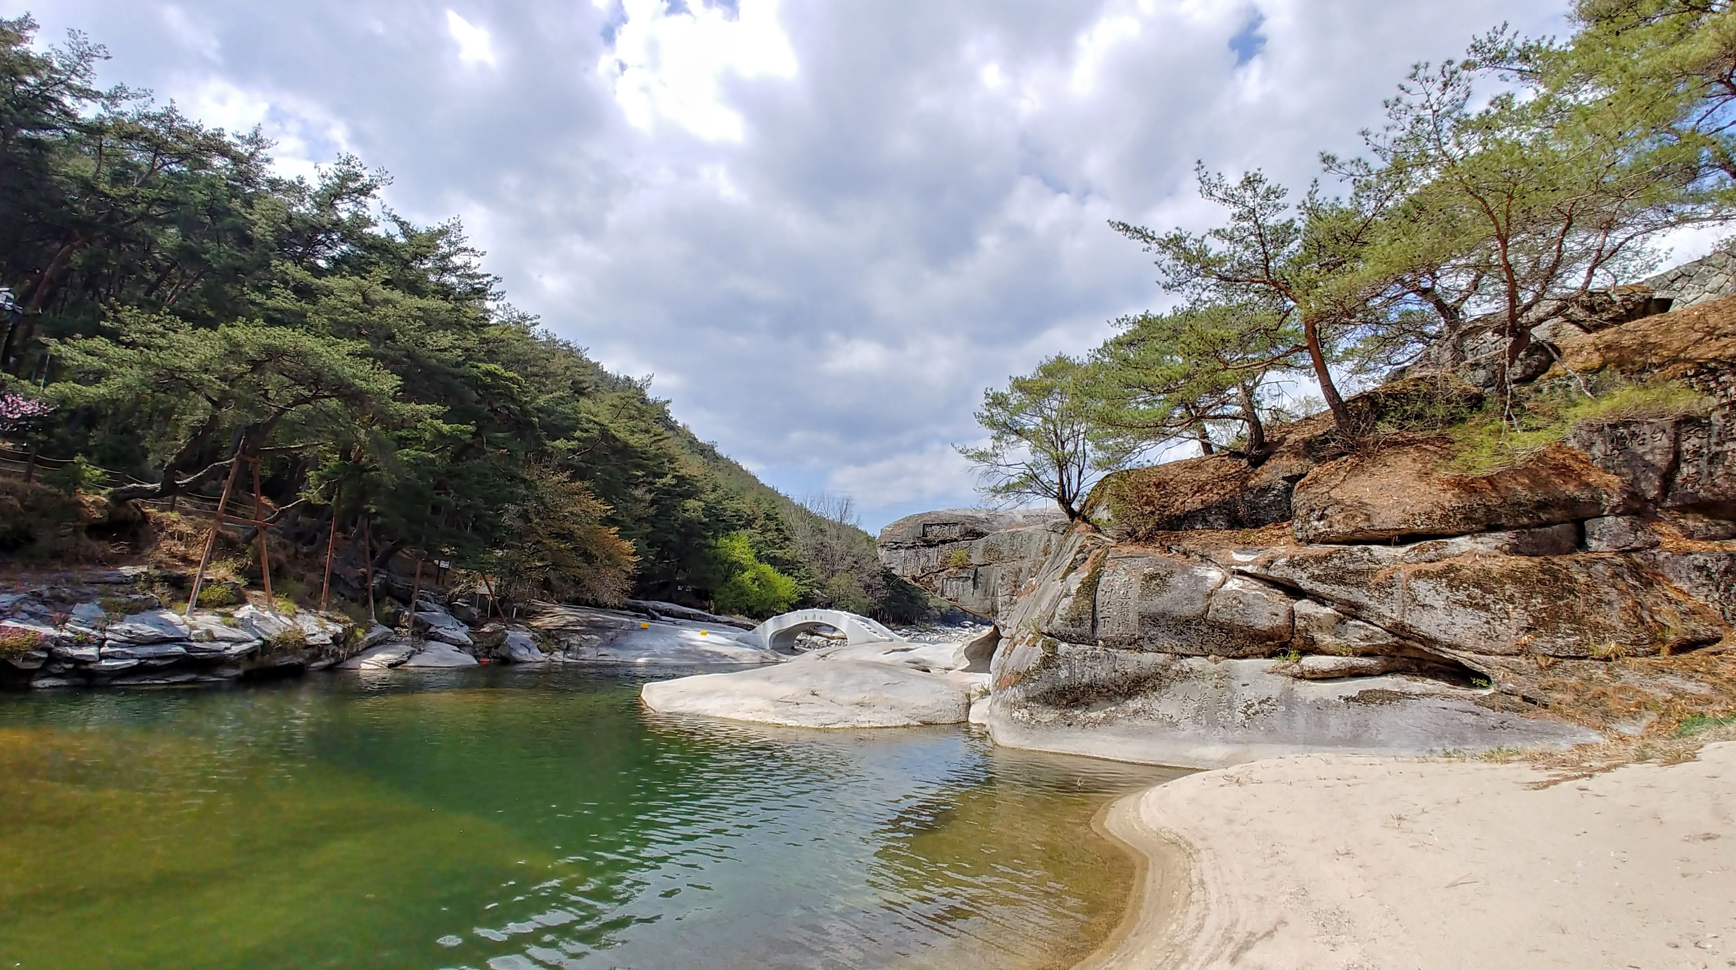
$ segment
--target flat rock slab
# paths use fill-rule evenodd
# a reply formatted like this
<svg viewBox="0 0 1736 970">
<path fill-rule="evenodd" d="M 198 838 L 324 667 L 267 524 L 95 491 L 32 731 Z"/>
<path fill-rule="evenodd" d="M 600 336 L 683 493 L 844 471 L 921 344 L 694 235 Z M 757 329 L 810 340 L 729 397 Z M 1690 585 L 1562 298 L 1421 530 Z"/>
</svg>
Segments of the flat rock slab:
<svg viewBox="0 0 1736 970">
<path fill-rule="evenodd" d="M 191 637 L 193 630 L 182 617 L 166 609 L 156 609 L 129 615 L 118 621 L 110 623 L 106 629 L 107 638 L 112 642 L 145 645 L 186 640 Z"/>
<path fill-rule="evenodd" d="M 400 666 L 407 668 L 457 668 L 478 666 L 478 660 L 449 644 L 431 641 L 424 644 L 422 649 L 411 656 Z"/>
<path fill-rule="evenodd" d="M 822 728 L 870 728 L 962 723 L 970 716 L 970 693 L 967 687 L 918 670 L 880 662 L 805 657 L 783 665 L 736 672 L 711 674 L 645 684 L 641 697 L 650 709 L 663 713 L 696 714 L 784 726 Z"/>
<path fill-rule="evenodd" d="M 368 648 L 338 665 L 338 669 L 359 670 L 381 670 L 398 666 L 406 662 L 416 650 L 414 644 L 403 640 L 389 640 Z"/>
<path fill-rule="evenodd" d="M 424 629 L 428 640 L 438 641 L 455 646 L 467 647 L 473 645 L 469 628 L 461 621 L 447 613 L 427 610 L 416 612 L 415 619 Z"/>
</svg>

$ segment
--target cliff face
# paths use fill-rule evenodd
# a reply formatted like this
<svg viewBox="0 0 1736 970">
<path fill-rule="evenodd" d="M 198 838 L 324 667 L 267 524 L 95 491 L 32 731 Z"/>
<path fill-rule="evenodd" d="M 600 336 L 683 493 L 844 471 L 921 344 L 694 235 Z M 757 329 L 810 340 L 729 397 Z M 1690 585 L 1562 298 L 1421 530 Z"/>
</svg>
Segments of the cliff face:
<svg viewBox="0 0 1736 970">
<path fill-rule="evenodd" d="M 1048 513 L 935 512 L 895 522 L 880 535 L 882 559 L 902 575 L 994 622 L 1005 638 L 994 654 L 990 727 L 1004 743 L 1184 765 L 1215 765 L 1301 750 L 1420 752 L 1590 740 L 1603 731 L 1641 731 L 1684 714 L 1736 706 L 1736 521 L 1736 297 L 1646 316 L 1629 306 L 1600 321 L 1582 315 L 1570 330 L 1545 320 L 1549 362 L 1536 381 L 1631 387 L 1669 381 L 1693 406 L 1659 406 L 1656 393 L 1630 406 L 1617 394 L 1562 426 L 1555 438 L 1481 466 L 1465 460 L 1464 416 L 1480 402 L 1476 364 L 1451 357 L 1353 401 L 1368 437 L 1349 450 L 1321 417 L 1276 429 L 1273 455 L 1257 467 L 1225 453 L 1117 474 L 1100 486 L 1087 506 L 1093 524 L 1073 527 Z M 1418 429 L 1417 414 L 1432 416 L 1437 426 Z"/>
</svg>

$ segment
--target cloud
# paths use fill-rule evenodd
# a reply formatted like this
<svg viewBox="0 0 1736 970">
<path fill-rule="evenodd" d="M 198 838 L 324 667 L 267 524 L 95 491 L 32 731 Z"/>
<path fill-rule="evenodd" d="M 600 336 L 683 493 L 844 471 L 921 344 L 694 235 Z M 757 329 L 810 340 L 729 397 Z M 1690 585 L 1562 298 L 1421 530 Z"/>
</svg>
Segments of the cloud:
<svg viewBox="0 0 1736 970">
<path fill-rule="evenodd" d="M 797 68 L 796 58 L 778 24 L 778 5 L 770 0 L 749 3 L 745 8 L 702 5 L 697 11 L 678 0 L 623 0 L 619 14 L 609 23 L 613 42 L 599 60 L 598 69 L 631 124 L 648 133 L 660 119 L 668 121 L 707 141 L 741 141 L 744 135 L 744 118 L 726 103 L 721 86 L 726 77 L 792 76 Z"/>
<path fill-rule="evenodd" d="M 458 44 L 459 61 L 466 63 L 485 64 L 491 67 L 497 65 L 497 57 L 492 45 L 492 38 L 487 30 L 472 24 L 456 12 L 449 9 L 445 11 L 448 34 Z"/>
<path fill-rule="evenodd" d="M 1194 193 L 1194 161 L 1234 173 L 1256 166 L 1301 191 L 1318 172 L 1318 151 L 1356 151 L 1358 130 L 1380 121 L 1381 101 L 1413 61 L 1458 55 L 1472 36 L 1506 20 L 1530 34 L 1560 33 L 1566 0 L 1465 0 L 1452 4 L 1398 4 L 1376 0 L 1132 0 L 777 3 L 773 0 L 463 0 L 461 15 L 420 0 L 36 0 L 46 37 L 77 26 L 114 50 L 104 78 L 149 87 L 230 125 L 260 122 L 298 172 L 347 149 L 394 173 L 390 205 L 424 222 L 461 214 L 513 301 L 615 369 L 649 374 L 681 420 L 787 492 L 852 491 L 870 527 L 922 505 L 971 505 L 971 477 L 949 447 L 980 436 L 971 416 L 984 389 L 1056 352 L 1082 352 L 1107 335 L 1111 317 L 1166 303 L 1147 256 L 1105 226 L 1109 219 L 1198 228 L 1215 215 Z M 196 45 L 171 26 L 170 9 L 204 32 Z M 450 70 L 455 41 L 462 62 L 490 70 Z"/>
</svg>

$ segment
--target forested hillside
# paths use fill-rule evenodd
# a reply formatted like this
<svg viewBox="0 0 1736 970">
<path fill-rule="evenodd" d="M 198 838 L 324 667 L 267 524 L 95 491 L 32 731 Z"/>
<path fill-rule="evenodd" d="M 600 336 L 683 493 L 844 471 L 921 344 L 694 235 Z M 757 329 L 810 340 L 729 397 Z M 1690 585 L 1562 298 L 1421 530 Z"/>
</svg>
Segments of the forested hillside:
<svg viewBox="0 0 1736 970">
<path fill-rule="evenodd" d="M 713 604 L 721 610 L 765 615 L 807 600 L 905 620 L 924 609 L 922 596 L 877 565 L 870 539 L 842 514 L 828 520 L 769 488 L 681 425 L 644 382 L 610 372 L 511 305 L 456 221 L 418 226 L 383 204 L 388 177 L 353 158 L 340 159 L 312 181 L 275 176 L 266 139 L 209 128 L 139 91 L 96 85 L 104 50 L 78 35 L 57 47 L 39 44 L 30 17 L 0 21 L 0 287 L 4 287 L 0 435 L 32 452 L 120 472 L 135 481 L 108 491 L 112 504 L 218 489 L 238 455 L 260 458 L 266 495 L 276 507 L 329 522 L 334 510 L 346 535 L 368 520 L 381 564 L 400 551 L 488 574 L 511 595 L 613 603 L 631 595 Z M 17 524 L 0 552 L 25 556 L 43 551 L 25 522 Z M 69 490 L 96 488 L 77 463 L 61 482 Z"/>
</svg>

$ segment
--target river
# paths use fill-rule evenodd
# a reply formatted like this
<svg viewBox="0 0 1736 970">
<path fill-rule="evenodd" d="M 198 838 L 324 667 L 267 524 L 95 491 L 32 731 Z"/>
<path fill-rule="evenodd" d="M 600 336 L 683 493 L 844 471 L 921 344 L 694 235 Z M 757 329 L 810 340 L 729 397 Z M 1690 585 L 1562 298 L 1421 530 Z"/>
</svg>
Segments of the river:
<svg viewBox="0 0 1736 970">
<path fill-rule="evenodd" d="M 315 676 L 282 684 L 225 689 L 0 695 L 0 968 L 99 970 L 106 968 L 292 968 L 746 970 L 1064 967 L 1088 954 L 1119 922 L 1134 871 L 1128 855 L 1092 830 L 1091 819 L 1112 797 L 1174 776 L 1159 769 L 1009 751 L 964 728 L 814 732 L 657 717 L 637 704 L 638 679 L 570 668 Z"/>
</svg>

